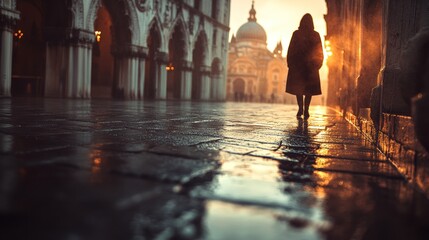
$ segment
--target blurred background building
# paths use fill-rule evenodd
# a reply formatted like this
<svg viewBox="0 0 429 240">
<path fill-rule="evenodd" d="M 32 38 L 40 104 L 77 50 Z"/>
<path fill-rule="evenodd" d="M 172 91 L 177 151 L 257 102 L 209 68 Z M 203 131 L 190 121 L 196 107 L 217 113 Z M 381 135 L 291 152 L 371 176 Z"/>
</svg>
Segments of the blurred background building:
<svg viewBox="0 0 429 240">
<path fill-rule="evenodd" d="M 108 98 L 112 97 L 130 99 L 171 99 L 226 100 L 226 69 L 228 44 L 230 0 L 91 0 L 1 0 L 0 5 L 1 54 L 0 59 L 0 96 L 36 96 L 78 98 Z"/>
<path fill-rule="evenodd" d="M 236 34 L 231 38 L 228 55 L 227 86 L 227 100 L 234 101 L 265 102 L 290 103 L 294 103 L 295 99 L 294 96 L 285 93 L 285 81 L 288 69 L 285 58 L 283 56 L 283 47 L 280 40 L 272 53 L 267 48 L 267 34 L 263 27 L 257 21 L 256 12 L 253 2 L 249 14 L 248 22 L 244 23 L 238 30 Z"/>
</svg>

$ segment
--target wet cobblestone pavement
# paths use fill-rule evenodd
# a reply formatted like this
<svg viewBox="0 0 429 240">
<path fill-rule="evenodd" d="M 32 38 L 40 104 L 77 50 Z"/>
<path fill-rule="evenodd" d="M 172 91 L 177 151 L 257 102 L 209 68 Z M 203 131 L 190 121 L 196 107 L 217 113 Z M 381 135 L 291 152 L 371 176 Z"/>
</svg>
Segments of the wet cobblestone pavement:
<svg viewBox="0 0 429 240">
<path fill-rule="evenodd" d="M 131 239 L 135 240 L 150 239 L 429 239 L 429 200 L 403 180 L 394 167 L 365 140 L 356 130 L 333 111 L 323 107 L 313 107 L 309 121 L 295 119 L 296 106 L 261 104 L 226 103 L 95 101 L 50 99 L 0 99 L 0 239 Z"/>
</svg>

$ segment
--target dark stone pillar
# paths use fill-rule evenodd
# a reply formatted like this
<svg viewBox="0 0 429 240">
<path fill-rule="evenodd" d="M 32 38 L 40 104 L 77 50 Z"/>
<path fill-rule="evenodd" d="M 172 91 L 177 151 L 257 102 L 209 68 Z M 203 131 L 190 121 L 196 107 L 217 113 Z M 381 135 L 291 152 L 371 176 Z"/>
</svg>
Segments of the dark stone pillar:
<svg viewBox="0 0 429 240">
<path fill-rule="evenodd" d="M 147 54 L 147 48 L 142 47 L 133 45 L 122 45 L 120 46 L 116 46 L 113 50 L 113 54 L 115 58 L 115 71 L 113 91 L 113 96 L 117 98 L 134 99 L 138 99 L 141 94 L 141 86 L 144 86 L 144 81 L 142 84 L 140 81 L 139 76 L 145 75 L 138 72 L 145 70 L 140 68 L 143 64 L 140 63 L 146 58 Z"/>
<path fill-rule="evenodd" d="M 15 6 L 12 2 L 10 6 L 3 6 L 3 2 L 0 6 L 0 96 L 10 96 L 11 94 L 12 65 L 13 34 L 13 30 L 16 24 L 20 17 L 19 12 L 15 11 Z"/>
<path fill-rule="evenodd" d="M 361 55 L 362 53 L 360 75 L 357 83 L 358 103 L 358 108 L 370 108 L 370 101 L 371 91 L 377 84 L 377 77 L 380 70 L 381 60 L 381 40 L 382 36 L 381 32 L 382 24 L 382 4 L 381 0 L 365 0 L 363 4 L 362 30 L 362 34 Z"/>
<path fill-rule="evenodd" d="M 399 1 L 393 0 L 386 0 L 384 3 L 383 37 L 382 45 L 383 54 L 381 70 L 379 76 L 382 87 L 382 112 L 405 115 L 410 115 L 410 109 L 405 102 L 401 95 L 400 85 L 399 81 L 401 74 L 400 64 L 401 52 L 409 38 L 415 35 L 419 27 L 419 19 L 421 7 L 421 3 L 420 0 Z"/>
<path fill-rule="evenodd" d="M 421 20 L 421 26 L 419 32 L 414 37 L 410 39 L 402 55 L 401 70 L 402 70 L 401 85 L 401 93 L 407 103 L 411 103 L 412 109 L 412 114 L 415 125 L 415 132 L 417 137 L 424 147 L 429 151 L 429 2 L 424 2 Z"/>
</svg>

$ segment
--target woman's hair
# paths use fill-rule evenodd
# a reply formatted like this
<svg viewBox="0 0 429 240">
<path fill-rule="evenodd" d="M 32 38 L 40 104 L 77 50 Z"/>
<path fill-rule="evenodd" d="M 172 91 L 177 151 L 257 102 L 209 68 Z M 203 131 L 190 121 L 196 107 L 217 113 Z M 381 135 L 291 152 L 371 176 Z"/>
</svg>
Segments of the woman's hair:
<svg viewBox="0 0 429 240">
<path fill-rule="evenodd" d="M 310 30 L 314 30 L 314 25 L 312 16 L 308 13 L 307 12 L 302 18 L 300 22 L 299 30 L 304 30 L 308 31 Z"/>
</svg>

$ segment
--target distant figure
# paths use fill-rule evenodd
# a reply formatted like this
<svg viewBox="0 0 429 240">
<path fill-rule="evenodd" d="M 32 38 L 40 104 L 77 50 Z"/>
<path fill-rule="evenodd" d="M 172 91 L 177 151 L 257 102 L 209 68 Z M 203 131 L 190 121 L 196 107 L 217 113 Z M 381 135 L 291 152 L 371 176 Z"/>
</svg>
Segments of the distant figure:
<svg viewBox="0 0 429 240">
<path fill-rule="evenodd" d="M 286 87 L 286 92 L 296 96 L 299 109 L 296 116 L 300 118 L 304 114 L 305 119 L 309 119 L 309 108 L 312 96 L 321 94 L 319 70 L 323 63 L 323 51 L 320 36 L 318 32 L 314 31 L 314 23 L 311 15 L 307 13 L 302 17 L 300 24 L 299 29 L 294 32 L 288 49 L 287 58 L 287 62 L 289 69 Z M 305 108 L 303 108 L 303 97 L 305 94 Z"/>
</svg>

